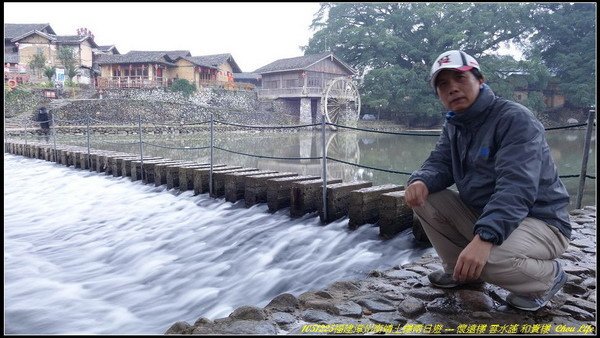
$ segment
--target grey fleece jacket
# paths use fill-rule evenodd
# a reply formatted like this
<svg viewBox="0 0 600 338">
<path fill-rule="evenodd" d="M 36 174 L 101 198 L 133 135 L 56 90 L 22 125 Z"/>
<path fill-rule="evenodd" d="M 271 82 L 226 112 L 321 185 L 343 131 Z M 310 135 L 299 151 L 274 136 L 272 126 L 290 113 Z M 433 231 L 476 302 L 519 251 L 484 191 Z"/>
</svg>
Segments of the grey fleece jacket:
<svg viewBox="0 0 600 338">
<path fill-rule="evenodd" d="M 496 96 L 488 86 L 484 84 L 477 99 L 467 111 L 460 113 L 449 112 L 441 134 L 435 148 L 419 170 L 413 172 L 406 185 L 416 180 L 423 181 L 431 194 L 456 184 L 461 200 L 481 214 L 474 225 L 474 234 L 488 235 L 494 244 L 500 245 L 522 221 L 525 217 L 533 217 L 559 229 L 564 236 L 570 239 L 571 227 L 567 207 L 569 203 L 569 195 L 559 176 L 545 137 L 544 127 L 527 108 L 519 104 Z"/>
</svg>

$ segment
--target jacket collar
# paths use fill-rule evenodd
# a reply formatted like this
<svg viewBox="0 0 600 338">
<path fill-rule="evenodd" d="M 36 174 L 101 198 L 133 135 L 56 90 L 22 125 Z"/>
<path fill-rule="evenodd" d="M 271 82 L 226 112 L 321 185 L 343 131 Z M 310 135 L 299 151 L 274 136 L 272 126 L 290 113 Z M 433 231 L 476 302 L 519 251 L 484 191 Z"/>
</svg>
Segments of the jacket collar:
<svg viewBox="0 0 600 338">
<path fill-rule="evenodd" d="M 491 109 L 488 109 L 491 105 L 495 98 L 495 95 L 489 86 L 484 83 L 476 100 L 468 109 L 461 113 L 456 113 L 450 110 L 446 115 L 446 120 L 450 123 L 457 126 L 466 126 L 464 127 L 474 126 L 485 120 Z"/>
</svg>

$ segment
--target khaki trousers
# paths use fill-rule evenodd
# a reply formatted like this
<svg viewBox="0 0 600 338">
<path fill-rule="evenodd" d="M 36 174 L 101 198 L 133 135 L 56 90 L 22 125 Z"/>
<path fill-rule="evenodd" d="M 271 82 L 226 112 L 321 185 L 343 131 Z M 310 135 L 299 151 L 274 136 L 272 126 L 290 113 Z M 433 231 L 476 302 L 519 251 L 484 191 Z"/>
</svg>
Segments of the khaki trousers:
<svg viewBox="0 0 600 338">
<path fill-rule="evenodd" d="M 564 252 L 569 244 L 569 240 L 561 234 L 557 228 L 535 218 L 527 217 L 521 223 L 500 246 L 494 245 L 492 249 L 488 260 L 482 272 L 481 279 L 518 294 L 539 293 L 548 290 L 552 285 L 556 271 L 554 260 Z M 423 228 L 429 239 L 442 261 L 445 272 L 452 273 L 459 255 L 464 248 L 468 245 L 474 236 L 473 231 L 475 223 L 479 215 L 461 201 L 457 192 L 447 189 L 442 191 L 429 195 L 425 205 L 413 209 L 420 220 Z"/>
</svg>

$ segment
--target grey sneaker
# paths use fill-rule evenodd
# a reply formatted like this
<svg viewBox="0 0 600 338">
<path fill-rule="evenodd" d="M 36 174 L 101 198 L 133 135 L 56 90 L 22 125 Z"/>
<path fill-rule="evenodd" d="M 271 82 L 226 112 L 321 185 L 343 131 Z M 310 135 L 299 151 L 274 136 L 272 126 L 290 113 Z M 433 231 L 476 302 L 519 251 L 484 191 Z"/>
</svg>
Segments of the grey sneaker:
<svg viewBox="0 0 600 338">
<path fill-rule="evenodd" d="M 428 278 L 431 284 L 439 288 L 454 288 L 461 285 L 478 284 L 483 283 L 483 280 L 479 279 L 471 281 L 461 282 L 453 279 L 452 274 L 446 272 L 442 269 L 429 273 Z"/>
<path fill-rule="evenodd" d="M 552 298 L 563 286 L 567 280 L 567 276 L 558 261 L 555 261 L 557 267 L 557 271 L 555 276 L 554 283 L 550 289 L 543 294 L 530 296 L 524 295 L 518 295 L 514 293 L 509 294 L 506 299 L 507 303 L 519 309 L 530 311 L 535 311 L 545 306 Z"/>
</svg>

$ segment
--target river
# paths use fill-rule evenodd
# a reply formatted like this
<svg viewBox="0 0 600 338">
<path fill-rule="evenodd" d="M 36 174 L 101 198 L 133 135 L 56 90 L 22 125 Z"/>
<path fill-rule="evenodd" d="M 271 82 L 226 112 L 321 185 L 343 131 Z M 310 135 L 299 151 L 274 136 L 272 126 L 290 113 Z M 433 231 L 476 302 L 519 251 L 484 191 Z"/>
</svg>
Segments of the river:
<svg viewBox="0 0 600 338">
<path fill-rule="evenodd" d="M 354 231 L 349 231 L 347 218 L 323 226 L 314 213 L 298 219 L 289 219 L 289 208 L 270 214 L 265 203 L 246 209 L 241 201 L 234 203 L 201 195 L 153 186 L 101 174 L 70 168 L 51 162 L 4 154 L 4 274 L 5 334 L 162 334 L 176 321 L 183 320 L 193 323 L 201 316 L 213 319 L 227 316 L 236 308 L 243 305 L 265 306 L 275 296 L 287 292 L 297 296 L 302 292 L 323 288 L 335 281 L 364 277 L 370 270 L 387 268 L 414 260 L 431 249 L 416 244 L 409 229 L 386 241 L 378 238 L 379 228 L 367 224 Z"/>
<path fill-rule="evenodd" d="M 241 305 L 265 306 L 274 296 L 286 292 L 296 295 L 306 291 L 323 288 L 335 281 L 363 277 L 370 271 L 409 262 L 432 250 L 414 243 L 410 229 L 387 241 L 379 240 L 377 226 L 366 225 L 353 232 L 347 229 L 348 218 L 323 226 L 314 213 L 295 220 L 288 218 L 289 208 L 270 214 L 264 204 L 245 209 L 242 201 L 231 203 L 201 195 L 132 182 L 127 178 L 116 178 L 43 161 L 5 154 L 4 172 L 5 274 L 5 332 L 16 334 L 161 334 L 174 322 L 184 320 L 192 323 L 201 316 L 212 319 L 224 317 Z M 393 183 L 404 184 L 410 172 L 418 168 L 436 142 L 437 137 L 395 135 L 360 132 L 327 133 L 326 141 L 328 177 L 346 180 L 368 180 L 376 184 Z M 308 158 L 322 156 L 322 140 L 320 131 L 277 133 L 251 132 L 217 132 L 215 139 L 214 162 L 321 176 L 322 161 Z M 209 133 L 176 135 L 144 135 L 144 154 L 205 162 L 210 160 L 210 149 L 190 149 L 210 145 Z M 556 130 L 546 133 L 560 175 L 578 174 L 581 167 L 584 130 Z M 139 153 L 139 136 L 90 137 L 90 147 Z M 582 205 L 595 205 L 595 180 L 587 179 Z M 58 143 L 87 145 L 87 136 L 58 135 Z M 564 178 L 564 182 L 571 195 L 571 209 L 574 208 L 579 178 Z M 592 142 L 588 174 L 596 176 L 595 137 Z M 338 161 L 360 164 L 363 168 Z M 264 157 L 296 158 L 284 160 Z M 264 158 L 238 154 L 256 154 Z M 394 173 L 364 167 L 383 169 Z"/>
</svg>

